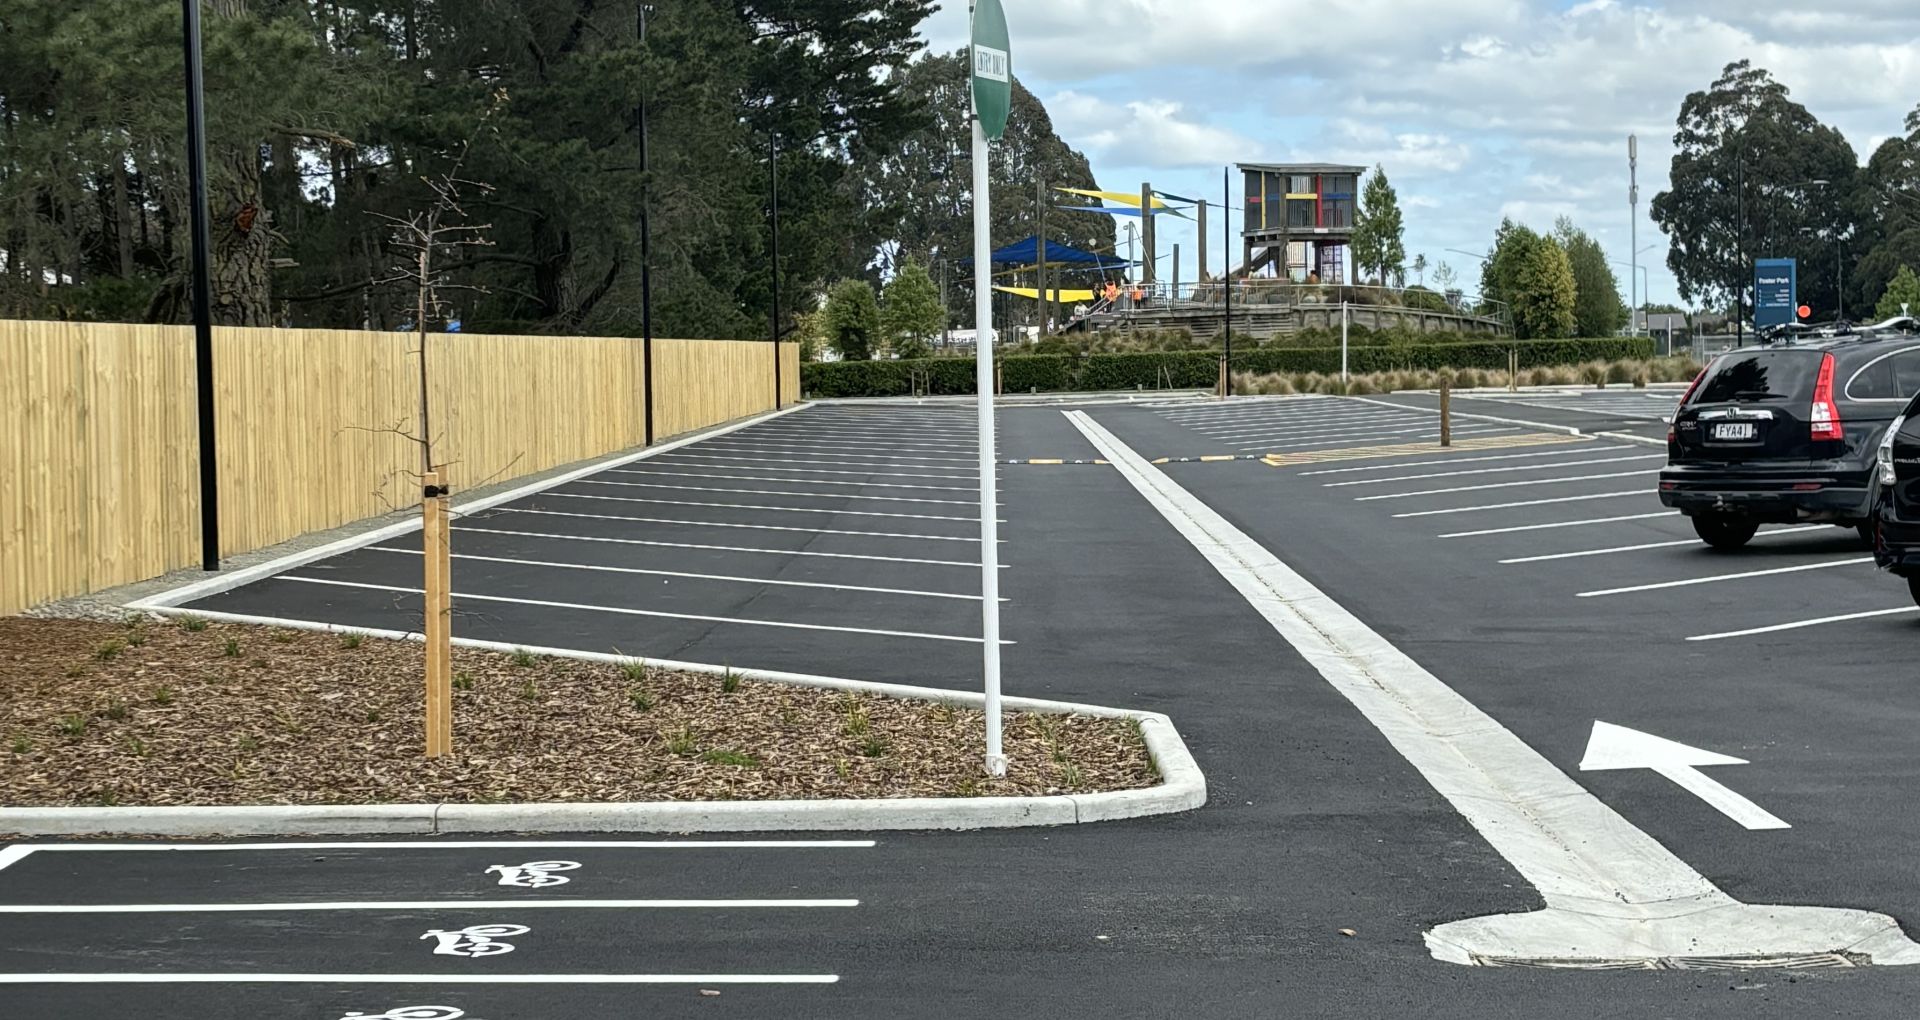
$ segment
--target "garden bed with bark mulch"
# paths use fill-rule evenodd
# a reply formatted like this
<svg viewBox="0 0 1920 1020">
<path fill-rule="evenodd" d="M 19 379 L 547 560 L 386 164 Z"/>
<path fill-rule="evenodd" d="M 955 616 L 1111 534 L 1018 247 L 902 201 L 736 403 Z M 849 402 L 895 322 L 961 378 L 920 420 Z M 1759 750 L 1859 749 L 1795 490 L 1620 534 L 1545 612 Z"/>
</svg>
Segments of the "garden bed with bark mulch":
<svg viewBox="0 0 1920 1020">
<path fill-rule="evenodd" d="M 423 646 L 356 635 L 154 618 L 118 623 L 0 617 L 0 806 L 597 802 L 1040 795 L 1141 788 L 1159 781 L 1136 723 L 1125 719 L 1009 713 L 1005 722 L 1009 775 L 992 780 L 981 769 L 985 722 L 980 712 L 927 703 L 652 668 L 460 649 L 454 652 L 455 753 L 434 761 L 423 757 Z"/>
</svg>

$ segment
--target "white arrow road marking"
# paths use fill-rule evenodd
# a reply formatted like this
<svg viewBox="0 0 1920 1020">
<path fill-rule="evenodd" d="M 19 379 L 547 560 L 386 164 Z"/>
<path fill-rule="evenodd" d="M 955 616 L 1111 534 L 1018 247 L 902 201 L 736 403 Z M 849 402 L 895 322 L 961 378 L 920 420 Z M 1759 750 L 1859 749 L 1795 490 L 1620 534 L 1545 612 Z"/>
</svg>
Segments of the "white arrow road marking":
<svg viewBox="0 0 1920 1020">
<path fill-rule="evenodd" d="M 1685 745 L 1636 730 L 1596 720 L 1580 767 L 1581 771 L 1648 769 L 1667 778 L 1750 830 L 1786 829 L 1792 826 L 1698 770 L 1703 766 L 1749 764 L 1746 760 Z"/>
<path fill-rule="evenodd" d="M 1546 905 L 1542 910 L 1456 920 L 1426 932 L 1426 943 L 1436 959 L 1465 964 L 1514 959 L 1570 962 L 1707 957 L 1755 959 L 1770 955 L 1853 952 L 1877 964 L 1920 964 L 1920 950 L 1886 914 L 1854 909 L 1746 904 L 1731 897 L 1409 656 L 1083 412 L 1064 412 L 1098 451 L 1335 690 L 1347 699 L 1456 811 L 1539 892 Z"/>
</svg>

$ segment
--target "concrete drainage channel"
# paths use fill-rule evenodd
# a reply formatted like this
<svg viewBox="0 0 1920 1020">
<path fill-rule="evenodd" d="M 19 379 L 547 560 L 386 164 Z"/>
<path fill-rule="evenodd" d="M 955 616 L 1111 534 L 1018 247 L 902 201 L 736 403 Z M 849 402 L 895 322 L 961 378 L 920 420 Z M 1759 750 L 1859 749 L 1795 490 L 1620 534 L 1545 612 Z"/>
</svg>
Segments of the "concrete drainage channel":
<svg viewBox="0 0 1920 1020">
<path fill-rule="evenodd" d="M 1162 714 L 1010 696 L 1002 700 L 1006 710 L 1044 714 L 1072 714 L 1136 720 L 1162 783 L 1145 789 L 1046 796 L 745 801 L 490 804 L 446 803 L 347 805 L 0 808 L 0 834 L 47 835 L 255 836 L 309 834 L 422 834 L 540 832 L 710 832 L 954 830 L 1066 825 L 1176 813 L 1199 808 L 1207 802 L 1206 780 L 1171 720 Z M 934 702 L 978 710 L 984 701 L 982 694 L 770 671 L 733 668 L 731 673 L 747 679 Z M 456 638 L 461 647 L 614 663 L 633 661 L 627 657 Z M 274 624 L 400 640 L 419 640 L 419 635 L 279 621 Z M 650 667 L 721 675 L 728 667 L 647 659 Z M 157 608 L 148 611 L 245 623 L 260 622 L 243 616 Z"/>
</svg>

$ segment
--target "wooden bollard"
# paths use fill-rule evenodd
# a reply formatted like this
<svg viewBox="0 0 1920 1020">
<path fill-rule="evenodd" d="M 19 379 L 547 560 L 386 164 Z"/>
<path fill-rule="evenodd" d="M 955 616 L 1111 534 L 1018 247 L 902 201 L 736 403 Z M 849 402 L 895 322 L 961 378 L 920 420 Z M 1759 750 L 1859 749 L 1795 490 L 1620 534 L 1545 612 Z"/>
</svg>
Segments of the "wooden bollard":
<svg viewBox="0 0 1920 1020">
<path fill-rule="evenodd" d="M 1223 356 L 1219 360 L 1218 376 L 1216 386 L 1216 396 L 1222 399 L 1228 397 L 1229 387 L 1229 366 L 1228 359 Z"/>
<path fill-rule="evenodd" d="M 1445 447 L 1451 447 L 1451 396 L 1452 384 L 1450 376 L 1443 376 L 1441 380 L 1440 393 L 1440 446 Z"/>
</svg>

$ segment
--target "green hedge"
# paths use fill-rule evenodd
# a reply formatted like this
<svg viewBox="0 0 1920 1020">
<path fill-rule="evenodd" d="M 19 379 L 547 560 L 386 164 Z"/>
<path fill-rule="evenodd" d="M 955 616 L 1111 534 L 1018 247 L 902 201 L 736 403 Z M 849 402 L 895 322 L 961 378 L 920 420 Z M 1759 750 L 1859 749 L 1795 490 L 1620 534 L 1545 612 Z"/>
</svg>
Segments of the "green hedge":
<svg viewBox="0 0 1920 1020">
<path fill-rule="evenodd" d="M 1001 359 L 1003 390 L 1010 393 L 1212 387 L 1217 381 L 1219 351 L 1166 351 L 1109 354 L 1012 356 Z M 1520 368 L 1530 368 L 1654 357 L 1654 344 L 1649 338 L 1614 337 L 1539 341 L 1490 341 L 1350 346 L 1348 368 L 1355 373 L 1444 368 L 1506 369 L 1509 350 L 1518 350 Z M 802 388 L 809 396 L 821 398 L 908 395 L 917 392 L 939 395 L 973 394 L 975 364 L 972 358 L 934 358 L 896 361 L 809 363 L 802 367 Z M 1232 366 L 1236 372 L 1339 372 L 1341 357 L 1338 347 L 1284 348 L 1266 347 L 1234 352 Z"/>
</svg>

